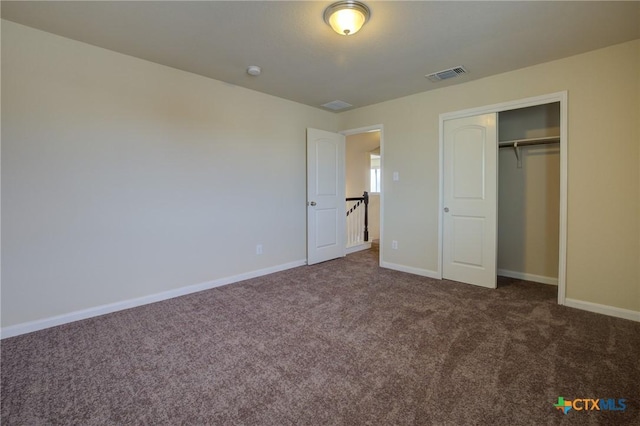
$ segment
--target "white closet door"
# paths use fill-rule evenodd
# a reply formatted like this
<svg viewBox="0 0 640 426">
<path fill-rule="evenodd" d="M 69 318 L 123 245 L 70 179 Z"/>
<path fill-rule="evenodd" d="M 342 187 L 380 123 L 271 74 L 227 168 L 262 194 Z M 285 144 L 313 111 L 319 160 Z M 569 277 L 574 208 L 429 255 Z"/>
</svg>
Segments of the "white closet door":
<svg viewBox="0 0 640 426">
<path fill-rule="evenodd" d="M 444 197 L 443 230 L 443 278 L 491 288 L 497 287 L 496 265 L 497 257 L 497 142 L 496 113 L 475 116 L 444 121 Z"/>
</svg>

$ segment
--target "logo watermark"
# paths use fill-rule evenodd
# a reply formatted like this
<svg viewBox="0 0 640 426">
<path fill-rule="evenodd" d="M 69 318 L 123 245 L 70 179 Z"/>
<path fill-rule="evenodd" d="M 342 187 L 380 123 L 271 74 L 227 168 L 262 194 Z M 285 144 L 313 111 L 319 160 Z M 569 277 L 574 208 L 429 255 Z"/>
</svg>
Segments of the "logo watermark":
<svg viewBox="0 0 640 426">
<path fill-rule="evenodd" d="M 570 400 L 565 399 L 564 397 L 560 396 L 554 406 L 558 410 L 563 412 L 566 416 L 572 409 L 576 411 L 625 411 L 627 407 L 626 400 L 621 398 L 616 399 L 610 398 L 599 398 L 595 399 L 589 398 L 581 398 Z"/>
</svg>

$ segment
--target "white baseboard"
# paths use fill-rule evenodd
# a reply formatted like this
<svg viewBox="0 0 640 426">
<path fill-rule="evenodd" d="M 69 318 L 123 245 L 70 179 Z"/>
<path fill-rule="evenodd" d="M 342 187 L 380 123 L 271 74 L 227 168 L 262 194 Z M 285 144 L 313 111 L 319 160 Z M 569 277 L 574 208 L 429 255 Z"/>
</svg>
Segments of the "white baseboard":
<svg viewBox="0 0 640 426">
<path fill-rule="evenodd" d="M 2 339 L 16 336 L 48 328 L 123 310 L 161 301 L 202 291 L 238 282 L 301 266 L 306 265 L 306 259 L 292 262 L 215 280 L 141 297 L 99 306 L 43 319 L 4 327 L 0 330 L 0 335 Z"/>
<path fill-rule="evenodd" d="M 574 308 L 610 316 L 640 322 L 640 312 L 631 310 L 593 303 L 574 299 L 566 298 L 564 305 L 568 307 Z"/>
<path fill-rule="evenodd" d="M 436 271 L 432 271 L 430 270 L 412 267 L 392 263 L 388 262 L 381 262 L 380 265 L 381 267 L 399 271 L 436 279 L 441 279 L 440 273 Z"/>
<path fill-rule="evenodd" d="M 552 285 L 558 285 L 558 277 L 549 277 L 532 274 L 502 269 L 498 269 L 497 272 L 498 275 L 507 277 L 529 281 L 535 282 Z"/>
<path fill-rule="evenodd" d="M 350 247 L 346 248 L 345 255 L 351 254 L 360 251 L 366 250 L 371 248 L 371 243 L 369 242 L 370 243 L 365 243 Z"/>
</svg>

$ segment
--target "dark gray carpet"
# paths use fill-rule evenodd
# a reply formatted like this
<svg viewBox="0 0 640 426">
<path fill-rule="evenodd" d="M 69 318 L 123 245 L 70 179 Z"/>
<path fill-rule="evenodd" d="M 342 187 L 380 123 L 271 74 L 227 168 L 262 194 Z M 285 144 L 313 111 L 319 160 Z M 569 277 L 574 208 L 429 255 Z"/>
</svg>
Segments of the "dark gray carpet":
<svg viewBox="0 0 640 426">
<path fill-rule="evenodd" d="M 355 253 L 345 259 L 299 268 L 232 285 L 5 340 L 1 344 L 1 416 L 3 425 L 94 424 L 235 424 L 258 425 L 343 424 L 534 425 L 557 424 L 640 424 L 640 324 L 558 306 L 555 287 L 501 278 L 497 291 L 446 281 L 439 281 L 378 268 L 376 251 Z M 552 406 L 559 398 L 627 398 L 628 409 L 623 412 L 574 410 L 564 415 Z"/>
</svg>

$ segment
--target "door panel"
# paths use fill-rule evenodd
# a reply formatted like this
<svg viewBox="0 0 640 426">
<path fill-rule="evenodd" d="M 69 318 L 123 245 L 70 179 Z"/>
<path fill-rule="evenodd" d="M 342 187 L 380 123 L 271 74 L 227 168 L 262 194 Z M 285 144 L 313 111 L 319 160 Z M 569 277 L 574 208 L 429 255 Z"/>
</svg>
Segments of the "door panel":
<svg viewBox="0 0 640 426">
<path fill-rule="evenodd" d="M 464 167 L 457 167 L 453 169 L 453 196 L 457 199 L 484 199 L 484 192 L 485 184 L 484 180 L 485 148 L 485 135 L 483 129 L 472 127 L 460 129 L 457 133 L 453 141 L 453 163 L 464 165 Z"/>
<path fill-rule="evenodd" d="M 453 237 L 453 246 L 454 248 L 452 261 L 456 264 L 471 266 L 482 267 L 483 263 L 483 254 L 484 222 L 484 218 L 472 217 L 468 217 L 452 215 Z"/>
<path fill-rule="evenodd" d="M 497 234 L 497 146 L 496 115 L 495 113 L 444 121 L 444 205 L 445 209 L 443 219 L 443 278 L 492 288 L 496 288 Z"/>
<path fill-rule="evenodd" d="M 312 264 L 345 256 L 346 238 L 345 230 L 346 226 L 345 193 L 345 137 L 339 134 L 313 129 L 307 129 L 307 263 Z"/>
<path fill-rule="evenodd" d="M 337 172 L 338 160 L 338 144 L 333 140 L 326 138 L 319 138 L 315 140 L 316 160 L 316 189 L 315 194 L 325 196 L 337 196 L 338 184 L 337 180 L 339 177 Z"/>
<path fill-rule="evenodd" d="M 322 248 L 329 247 L 338 244 L 337 225 L 338 220 L 337 215 L 337 211 L 334 207 L 329 209 L 316 209 L 316 248 Z"/>
</svg>

